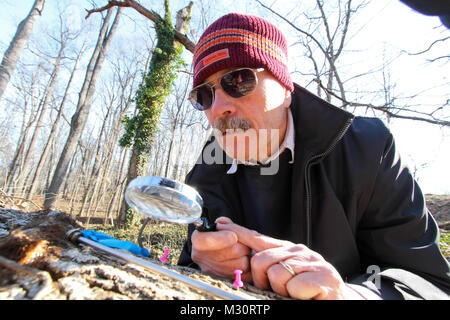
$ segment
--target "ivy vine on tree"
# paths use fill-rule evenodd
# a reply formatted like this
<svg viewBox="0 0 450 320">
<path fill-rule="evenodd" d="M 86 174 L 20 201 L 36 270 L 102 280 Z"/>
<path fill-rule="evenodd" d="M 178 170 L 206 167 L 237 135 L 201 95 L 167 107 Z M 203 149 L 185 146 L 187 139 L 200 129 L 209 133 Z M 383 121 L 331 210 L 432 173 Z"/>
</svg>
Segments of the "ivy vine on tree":
<svg viewBox="0 0 450 320">
<path fill-rule="evenodd" d="M 175 38 L 175 29 L 172 25 L 168 5 L 168 0 L 165 0 L 165 18 L 157 17 L 155 23 L 155 27 L 157 38 L 157 43 L 155 49 L 153 50 L 148 73 L 143 80 L 141 85 L 136 94 L 135 102 L 138 111 L 134 117 L 125 116 L 122 121 L 125 127 L 125 131 L 120 141 L 121 147 L 133 147 L 136 155 L 135 165 L 136 169 L 135 176 L 145 175 L 150 155 L 150 150 L 158 128 L 162 111 L 167 97 L 171 91 L 173 84 L 177 76 L 177 71 L 186 65 L 181 56 L 183 48 L 181 45 L 176 45 Z M 126 211 L 125 228 L 138 223 L 141 216 L 135 214 L 129 207 Z"/>
<path fill-rule="evenodd" d="M 170 15 L 167 11 L 165 19 L 160 18 L 155 24 L 157 36 L 157 45 L 153 52 L 148 73 L 137 92 L 136 99 L 136 107 L 140 111 L 132 118 L 126 116 L 123 120 L 125 127 L 125 132 L 120 142 L 121 146 L 125 147 L 129 147 L 134 144 L 139 155 L 148 152 L 155 135 L 159 122 L 160 117 L 166 98 L 171 91 L 171 87 L 176 77 L 176 70 L 185 65 L 181 57 L 182 45 L 177 48 L 174 45 L 174 29 L 170 21 Z"/>
</svg>

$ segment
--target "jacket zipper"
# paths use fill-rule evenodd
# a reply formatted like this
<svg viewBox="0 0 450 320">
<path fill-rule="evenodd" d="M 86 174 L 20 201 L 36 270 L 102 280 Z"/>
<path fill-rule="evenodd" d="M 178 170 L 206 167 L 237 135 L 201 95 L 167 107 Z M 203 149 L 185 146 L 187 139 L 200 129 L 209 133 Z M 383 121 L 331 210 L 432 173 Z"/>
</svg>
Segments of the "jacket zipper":
<svg viewBox="0 0 450 320">
<path fill-rule="evenodd" d="M 348 119 L 345 124 L 341 129 L 336 137 L 330 145 L 325 152 L 311 157 L 307 162 L 305 168 L 306 205 L 306 226 L 307 224 L 306 233 L 306 246 L 311 249 L 312 240 L 311 229 L 312 231 L 311 220 L 311 183 L 309 175 L 310 171 L 310 167 L 317 161 L 330 153 L 341 139 L 353 121 L 353 117 Z"/>
</svg>

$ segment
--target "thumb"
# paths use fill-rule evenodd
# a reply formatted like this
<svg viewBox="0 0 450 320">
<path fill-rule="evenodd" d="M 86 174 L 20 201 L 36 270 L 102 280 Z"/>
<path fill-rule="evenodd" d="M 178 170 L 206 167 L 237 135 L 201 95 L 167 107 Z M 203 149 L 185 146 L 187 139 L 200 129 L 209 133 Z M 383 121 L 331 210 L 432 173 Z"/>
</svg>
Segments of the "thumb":
<svg viewBox="0 0 450 320">
<path fill-rule="evenodd" d="M 239 242 L 251 248 L 257 252 L 259 252 L 267 249 L 279 247 L 288 245 L 292 245 L 292 243 L 288 241 L 277 239 L 267 236 L 261 234 L 254 230 L 252 230 L 228 221 L 216 220 L 216 226 L 217 230 L 226 230 L 234 232 L 237 236 Z"/>
</svg>

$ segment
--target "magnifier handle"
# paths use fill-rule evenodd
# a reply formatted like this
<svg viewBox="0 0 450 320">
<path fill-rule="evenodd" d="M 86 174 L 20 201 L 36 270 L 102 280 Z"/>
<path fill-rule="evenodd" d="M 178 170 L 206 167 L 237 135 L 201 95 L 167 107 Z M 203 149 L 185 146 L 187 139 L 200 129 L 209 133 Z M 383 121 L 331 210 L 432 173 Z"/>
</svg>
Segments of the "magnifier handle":
<svg viewBox="0 0 450 320">
<path fill-rule="evenodd" d="M 197 230 L 201 232 L 216 231 L 216 223 L 212 222 L 212 224 L 207 217 L 201 217 L 202 224 L 196 228 Z"/>
</svg>

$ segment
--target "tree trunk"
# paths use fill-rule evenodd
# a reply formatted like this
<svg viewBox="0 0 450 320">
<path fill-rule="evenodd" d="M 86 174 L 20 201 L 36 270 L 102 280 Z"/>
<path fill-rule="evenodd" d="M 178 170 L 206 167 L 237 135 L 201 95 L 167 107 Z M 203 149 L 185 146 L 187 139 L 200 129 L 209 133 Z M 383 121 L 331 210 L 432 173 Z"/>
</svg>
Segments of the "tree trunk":
<svg viewBox="0 0 450 320">
<path fill-rule="evenodd" d="M 32 115 L 34 110 L 31 110 L 30 118 L 26 124 L 26 112 L 28 104 L 26 101 L 24 108 L 23 128 L 14 156 L 9 166 L 6 182 L 9 190 L 14 189 L 14 184 L 15 184 L 14 180 L 18 180 L 22 174 L 22 163 L 19 164 L 19 160 L 23 159 L 23 155 L 25 150 L 25 147 L 28 136 L 33 124 L 36 120 L 36 115 Z M 14 177 L 16 173 L 17 169 L 19 169 L 19 176 L 15 179 Z M 38 110 L 35 112 L 37 113 L 40 111 Z"/>
<path fill-rule="evenodd" d="M 130 149 L 125 149 L 125 151 L 122 156 L 119 168 L 119 176 L 116 183 L 116 190 L 114 193 L 113 197 L 113 201 L 111 204 L 111 208 L 108 209 L 108 216 L 113 220 L 112 216 L 115 208 L 118 207 L 117 212 L 117 220 L 120 221 L 121 210 L 121 206 L 124 202 L 122 197 L 123 193 L 124 185 L 127 181 L 126 176 L 127 174 L 126 159 L 129 159 L 129 155 Z M 119 197 L 116 197 L 117 191 L 119 188 Z"/>
<path fill-rule="evenodd" d="M 53 94 L 53 90 L 56 83 L 56 80 L 58 75 L 65 44 L 61 43 L 61 45 L 49 81 L 41 101 L 42 107 L 38 118 L 36 124 L 32 137 L 24 157 L 23 172 L 29 174 L 24 182 L 23 189 L 25 193 L 27 188 L 27 183 L 30 178 L 32 174 L 32 169 L 28 167 L 30 167 L 30 162 L 31 162 L 34 150 L 41 128 L 43 125 L 44 119 L 47 109 L 48 103 L 50 99 Z"/>
<path fill-rule="evenodd" d="M 109 10 L 102 26 L 97 45 L 88 68 L 94 60 L 95 62 L 92 72 L 88 69 L 83 87 L 80 93 L 77 109 L 71 121 L 71 127 L 70 132 L 57 166 L 50 185 L 45 197 L 44 207 L 48 209 L 55 208 L 56 200 L 58 194 L 66 172 L 68 164 L 78 142 L 84 129 L 91 106 L 97 79 L 99 74 L 110 44 L 120 19 L 122 8 L 118 8 L 114 21 L 108 33 L 107 30 L 112 12 L 113 11 Z M 98 50 L 98 56 L 95 55 Z"/>
<path fill-rule="evenodd" d="M 8 84 L 23 50 L 32 32 L 34 24 L 40 16 L 44 6 L 45 0 L 35 0 L 32 8 L 26 18 L 19 23 L 15 34 L 8 48 L 5 53 L 0 66 L 0 98 L 1 98 Z"/>
<path fill-rule="evenodd" d="M 139 114 L 128 122 L 127 127 L 126 137 L 123 141 L 128 145 L 132 144 L 132 151 L 126 185 L 137 176 L 145 174 L 148 168 L 150 155 L 149 150 L 155 136 L 164 102 L 173 80 L 170 80 L 171 74 L 171 67 L 177 58 L 180 44 L 175 39 L 175 32 L 185 31 L 190 19 L 190 12 L 193 5 L 192 1 L 186 8 L 178 10 L 176 30 L 171 24 L 168 0 L 165 0 L 165 18 L 159 17 L 155 20 L 155 27 L 158 38 L 156 48 L 153 52 L 149 74 L 145 78 L 138 92 L 136 105 L 139 110 Z M 140 218 L 128 207 L 124 200 L 122 203 L 119 223 L 126 228 L 138 222 Z"/>
<path fill-rule="evenodd" d="M 56 118 L 52 125 L 51 131 L 47 140 L 47 142 L 41 155 L 38 164 L 31 182 L 31 185 L 28 194 L 28 199 L 31 199 L 35 192 L 37 187 L 37 183 L 41 173 L 45 160 L 50 149 L 51 142 L 55 136 L 57 130 L 57 126 L 62 116 L 63 108 L 64 108 L 65 102 L 68 96 L 68 92 L 72 82 L 74 76 L 76 72 L 78 63 L 81 56 L 82 48 L 78 54 L 71 74 L 66 87 L 63 98 L 60 105 Z"/>
<path fill-rule="evenodd" d="M 92 200 L 96 194 L 99 180 L 98 179 L 101 168 L 101 162 L 100 158 L 101 150 L 103 144 L 102 139 L 112 107 L 112 103 L 108 108 L 104 121 L 103 121 L 99 136 L 97 140 L 97 146 L 94 157 L 95 159 L 90 173 L 88 177 L 89 182 L 84 194 L 82 202 L 82 206 L 78 216 L 80 217 L 83 215 L 87 202 Z M 90 204 L 89 206 L 87 214 L 89 218 Z M 90 199 L 88 199 L 90 194 L 91 194 Z"/>
<path fill-rule="evenodd" d="M 173 151 L 175 142 L 175 138 L 176 128 L 178 123 L 180 111 L 181 108 L 178 108 L 171 130 L 172 130 L 172 138 L 169 144 L 169 147 L 167 159 L 165 171 L 165 177 L 169 178 L 169 173 L 170 165 L 172 161 Z"/>
</svg>

